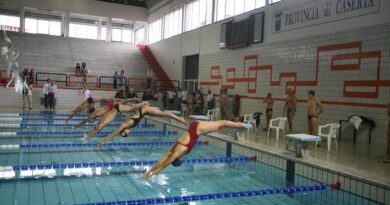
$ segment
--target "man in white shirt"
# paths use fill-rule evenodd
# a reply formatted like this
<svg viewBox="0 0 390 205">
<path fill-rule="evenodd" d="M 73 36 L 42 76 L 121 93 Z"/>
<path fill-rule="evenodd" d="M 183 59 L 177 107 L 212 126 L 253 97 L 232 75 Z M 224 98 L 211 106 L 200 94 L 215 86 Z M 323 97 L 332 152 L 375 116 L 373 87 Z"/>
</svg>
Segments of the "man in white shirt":
<svg viewBox="0 0 390 205">
<path fill-rule="evenodd" d="M 84 99 L 86 100 L 91 97 L 91 93 L 89 89 L 88 89 L 85 85 L 82 90 L 81 89 L 80 94 L 83 94 L 84 95 Z"/>
<path fill-rule="evenodd" d="M 180 99 L 181 104 L 186 104 L 187 102 L 186 103 L 187 91 L 185 90 L 181 90 L 179 87 L 178 91 L 179 91 L 178 95 L 179 101 Z"/>
<path fill-rule="evenodd" d="M 173 109 L 174 101 L 176 94 L 174 91 L 170 90 L 167 91 L 168 99 L 168 109 Z"/>
<path fill-rule="evenodd" d="M 42 91 L 43 96 L 44 94 L 44 104 L 45 108 L 48 108 L 49 104 L 49 90 L 48 90 L 50 82 L 50 79 L 47 79 L 47 81 L 44 85 Z"/>
</svg>

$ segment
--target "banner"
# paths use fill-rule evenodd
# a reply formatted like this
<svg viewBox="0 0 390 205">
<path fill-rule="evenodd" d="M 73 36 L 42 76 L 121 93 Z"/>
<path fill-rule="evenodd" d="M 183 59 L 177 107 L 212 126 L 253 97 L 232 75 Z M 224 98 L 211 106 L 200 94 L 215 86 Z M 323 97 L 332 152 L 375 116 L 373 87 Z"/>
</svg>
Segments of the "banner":
<svg viewBox="0 0 390 205">
<path fill-rule="evenodd" d="M 375 13 L 380 11 L 380 0 L 313 0 L 297 6 L 295 7 L 277 11 L 273 13 L 273 33 L 276 33 L 301 28 L 334 21 Z"/>
</svg>

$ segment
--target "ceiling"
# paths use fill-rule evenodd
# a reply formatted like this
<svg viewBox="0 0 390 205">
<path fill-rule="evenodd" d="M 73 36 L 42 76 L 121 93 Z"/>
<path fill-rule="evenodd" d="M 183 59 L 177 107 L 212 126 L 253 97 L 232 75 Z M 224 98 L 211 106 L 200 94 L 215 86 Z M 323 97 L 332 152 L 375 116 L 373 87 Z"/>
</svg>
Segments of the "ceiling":
<svg viewBox="0 0 390 205">
<path fill-rule="evenodd" d="M 98 1 L 102 1 L 112 3 L 114 3 L 128 5 L 133 6 L 146 7 L 146 5 L 145 0 L 96 0 Z"/>
</svg>

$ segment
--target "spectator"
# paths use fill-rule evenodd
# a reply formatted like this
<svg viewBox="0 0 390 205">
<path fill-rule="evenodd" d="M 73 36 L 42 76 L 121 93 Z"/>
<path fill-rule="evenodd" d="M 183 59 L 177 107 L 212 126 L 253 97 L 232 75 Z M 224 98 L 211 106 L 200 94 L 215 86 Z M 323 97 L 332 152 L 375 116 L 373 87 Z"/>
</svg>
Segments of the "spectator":
<svg viewBox="0 0 390 205">
<path fill-rule="evenodd" d="M 134 97 L 138 98 L 138 96 L 135 92 L 133 88 L 129 90 L 131 91 L 130 92 L 128 98 L 136 98 Z"/>
<path fill-rule="evenodd" d="M 44 94 L 44 105 L 46 109 L 49 107 L 49 95 L 48 95 L 49 93 L 48 88 L 51 80 L 49 79 L 47 79 L 47 81 L 44 85 L 42 91 L 43 96 Z"/>
<path fill-rule="evenodd" d="M 178 97 L 181 104 L 182 105 L 184 104 L 185 106 L 187 103 L 187 91 L 185 90 L 181 90 L 179 87 L 178 92 L 179 90 Z M 182 107 L 184 106 L 180 106 Z"/>
<path fill-rule="evenodd" d="M 55 85 L 53 81 L 50 81 L 50 83 L 48 87 L 48 91 L 49 103 L 49 108 L 54 110 L 55 108 L 55 94 L 57 90 L 57 86 Z"/>
<path fill-rule="evenodd" d="M 269 126 L 270 121 L 272 118 L 273 111 L 273 107 L 274 101 L 272 97 L 272 93 L 270 92 L 269 92 L 266 97 L 263 101 L 266 105 L 266 116 L 267 124 L 267 128 L 262 129 L 265 131 L 267 131 Z"/>
<path fill-rule="evenodd" d="M 87 76 L 85 76 L 89 73 L 88 72 L 86 68 L 86 64 L 84 61 L 81 66 L 81 73 L 83 80 L 83 85 L 85 86 L 87 83 Z"/>
<path fill-rule="evenodd" d="M 193 111 L 193 104 L 195 100 L 195 93 L 193 92 L 188 92 L 187 97 L 187 109 L 188 115 L 192 115 Z"/>
<path fill-rule="evenodd" d="M 203 108 L 204 102 L 203 95 L 200 89 L 198 89 L 196 93 L 196 112 L 199 114 L 203 114 Z"/>
<path fill-rule="evenodd" d="M 227 105 L 229 100 L 229 96 L 227 94 L 227 90 L 225 89 L 221 89 L 220 102 L 220 106 L 221 120 L 226 120 L 227 118 Z"/>
<path fill-rule="evenodd" d="M 119 77 L 119 84 L 120 88 L 124 88 L 125 84 L 126 84 L 125 81 L 124 71 L 122 70 Z"/>
<path fill-rule="evenodd" d="M 210 110 L 214 108 L 214 104 L 215 100 L 214 99 L 213 94 L 211 94 L 211 90 L 208 90 L 207 103 L 207 109 Z"/>
<path fill-rule="evenodd" d="M 26 102 L 28 105 L 29 110 L 32 110 L 32 86 L 30 82 L 25 80 L 24 79 L 23 86 L 23 111 L 26 107 Z"/>
<path fill-rule="evenodd" d="M 29 74 L 28 69 L 24 69 L 22 73 L 22 80 L 27 80 L 29 76 Z"/>
<path fill-rule="evenodd" d="M 35 81 L 35 73 L 33 68 L 31 68 L 29 75 L 29 84 L 33 85 Z"/>
<path fill-rule="evenodd" d="M 76 74 L 80 74 L 81 68 L 80 63 L 77 63 L 75 67 L 75 72 Z"/>
<path fill-rule="evenodd" d="M 161 93 L 162 91 L 162 98 L 163 108 L 164 110 L 167 109 L 167 99 L 168 95 L 166 90 L 164 89 L 162 89 Z"/>
<path fill-rule="evenodd" d="M 142 100 L 144 101 L 153 100 L 153 96 L 149 88 L 148 90 L 147 88 L 146 92 L 143 93 Z"/>
<path fill-rule="evenodd" d="M 79 94 L 83 94 L 84 95 L 84 99 L 86 100 L 91 97 L 91 93 L 89 89 L 85 86 L 83 88 L 79 93 Z"/>
<path fill-rule="evenodd" d="M 169 90 L 167 91 L 168 101 L 168 109 L 172 110 L 173 109 L 175 100 L 174 101 L 176 94 L 173 90 Z"/>
<path fill-rule="evenodd" d="M 114 87 L 116 90 L 117 86 L 118 78 L 119 76 L 117 71 L 116 70 L 113 76 L 113 81 Z"/>
</svg>

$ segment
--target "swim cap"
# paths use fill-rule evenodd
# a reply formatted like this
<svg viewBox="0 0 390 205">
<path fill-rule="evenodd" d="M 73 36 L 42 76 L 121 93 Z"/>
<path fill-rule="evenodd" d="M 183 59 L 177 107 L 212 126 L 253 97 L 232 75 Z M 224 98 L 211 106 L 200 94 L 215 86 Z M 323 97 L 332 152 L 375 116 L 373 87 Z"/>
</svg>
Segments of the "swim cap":
<svg viewBox="0 0 390 205">
<path fill-rule="evenodd" d="M 183 159 L 177 158 L 171 163 L 173 165 L 171 166 L 177 167 L 182 165 L 184 161 Z"/>
<path fill-rule="evenodd" d="M 119 133 L 121 137 L 127 137 L 128 136 L 128 132 L 127 134 L 125 130 L 127 129 L 125 129 L 123 130 Z"/>
<path fill-rule="evenodd" d="M 90 96 L 87 100 L 87 102 L 91 104 L 94 103 L 92 96 L 91 98 Z"/>
<path fill-rule="evenodd" d="M 91 106 L 90 108 L 89 106 L 88 112 L 91 113 L 95 111 L 95 107 Z"/>
</svg>

